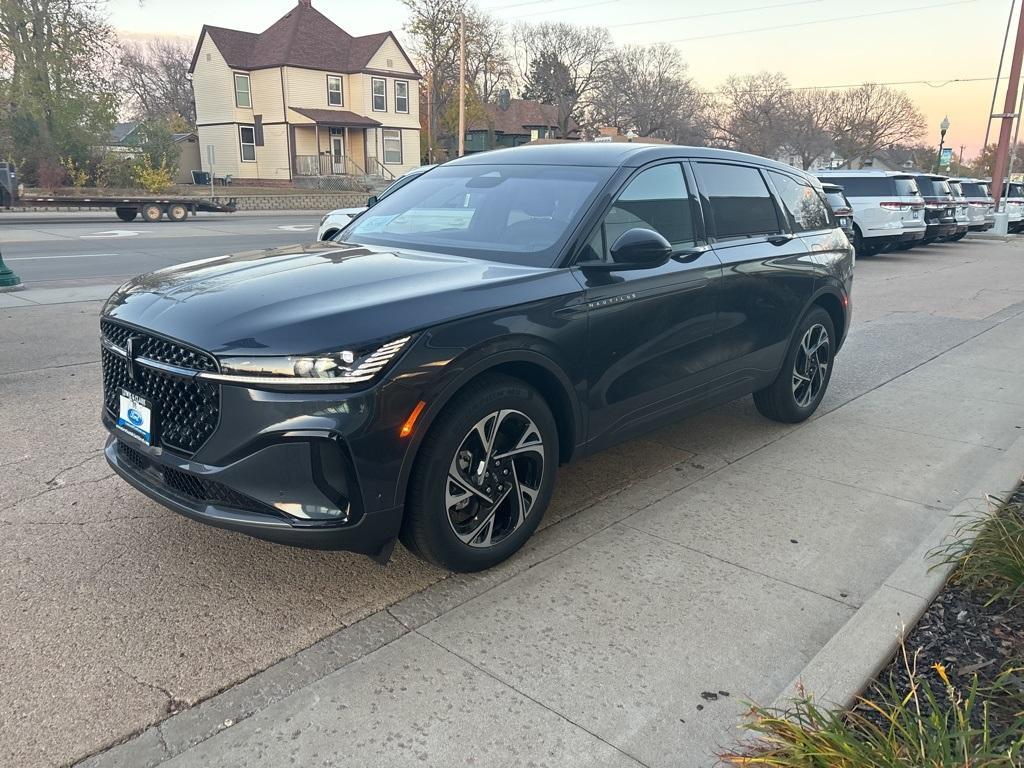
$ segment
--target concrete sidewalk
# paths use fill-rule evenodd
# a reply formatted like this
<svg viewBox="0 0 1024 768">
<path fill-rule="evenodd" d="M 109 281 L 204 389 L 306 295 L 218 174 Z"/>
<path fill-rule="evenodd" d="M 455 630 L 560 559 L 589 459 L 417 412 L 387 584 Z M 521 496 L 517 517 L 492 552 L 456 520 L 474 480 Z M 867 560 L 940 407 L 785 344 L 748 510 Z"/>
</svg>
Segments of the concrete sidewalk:
<svg viewBox="0 0 1024 768">
<path fill-rule="evenodd" d="M 484 574 L 449 578 L 358 623 L 123 745 L 87 761 L 87 765 L 252 766 L 458 766 L 713 766 L 716 751 L 734 741 L 746 700 L 769 703 L 791 682 L 1019 436 L 1024 426 L 1024 307 L 1018 304 L 991 315 L 984 327 L 903 369 L 883 385 L 860 390 L 843 404 L 798 427 L 751 435 L 749 450 L 731 433 L 706 433 L 695 418 L 659 432 L 655 444 L 701 457 L 662 472 L 539 533 L 520 556 Z M 741 434 L 752 432 L 748 400 L 735 404 Z M 854 343 L 871 343 L 870 326 Z"/>
</svg>

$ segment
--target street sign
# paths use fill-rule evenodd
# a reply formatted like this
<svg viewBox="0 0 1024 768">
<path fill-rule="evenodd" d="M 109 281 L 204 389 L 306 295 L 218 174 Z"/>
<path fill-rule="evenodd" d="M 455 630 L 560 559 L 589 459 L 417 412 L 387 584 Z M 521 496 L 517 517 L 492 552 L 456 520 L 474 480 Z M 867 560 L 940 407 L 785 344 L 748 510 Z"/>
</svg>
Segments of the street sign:
<svg viewBox="0 0 1024 768">
<path fill-rule="evenodd" d="M 940 159 L 939 163 L 941 167 L 948 168 L 952 162 L 953 154 L 953 148 L 943 148 L 940 154 Z"/>
</svg>

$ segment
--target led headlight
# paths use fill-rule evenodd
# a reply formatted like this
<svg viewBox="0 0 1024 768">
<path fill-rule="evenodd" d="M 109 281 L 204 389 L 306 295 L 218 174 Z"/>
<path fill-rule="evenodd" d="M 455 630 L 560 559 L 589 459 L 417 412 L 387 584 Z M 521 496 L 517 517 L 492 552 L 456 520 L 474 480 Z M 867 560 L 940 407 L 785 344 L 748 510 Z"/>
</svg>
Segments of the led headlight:
<svg viewBox="0 0 1024 768">
<path fill-rule="evenodd" d="M 377 378 L 408 344 L 412 337 L 406 336 L 383 345 L 359 350 L 343 350 L 338 352 L 299 356 L 249 357 L 226 357 L 220 359 L 221 373 L 200 373 L 199 377 L 230 383 L 298 387 L 317 387 L 367 383 Z"/>
</svg>

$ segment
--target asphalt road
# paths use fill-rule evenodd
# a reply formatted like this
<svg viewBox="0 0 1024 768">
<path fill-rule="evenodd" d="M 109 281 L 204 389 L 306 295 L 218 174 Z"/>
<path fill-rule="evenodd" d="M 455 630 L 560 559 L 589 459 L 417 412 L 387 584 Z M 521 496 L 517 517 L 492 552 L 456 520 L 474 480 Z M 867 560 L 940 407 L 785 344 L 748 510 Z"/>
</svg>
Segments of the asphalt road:
<svg viewBox="0 0 1024 768">
<path fill-rule="evenodd" d="M 99 301 L 8 305 L 0 314 L 0 649 L 0 765 L 39 766 L 67 764 L 208 697 L 378 610 L 425 589 L 446 575 L 399 549 L 385 569 L 356 554 L 292 550 L 201 525 L 160 507 L 112 475 L 100 452 L 105 436 L 98 419 L 101 391 L 97 321 Z M 921 510 L 871 524 L 886 533 L 883 546 L 830 552 L 829 537 L 858 541 L 849 528 L 860 516 L 855 485 L 913 483 L 890 456 L 899 449 L 914 455 L 936 440 L 913 432 L 930 402 L 901 393 L 856 407 L 859 400 L 993 327 L 999 319 L 1024 312 L 1024 244 L 971 240 L 858 260 L 854 293 L 854 322 L 820 413 L 852 404 L 850 424 L 868 426 L 859 457 L 843 470 L 850 510 L 830 522 L 814 515 L 822 488 L 793 491 L 786 472 L 766 471 L 756 487 L 767 499 L 720 517 L 716 505 L 735 496 L 735 489 L 694 498 L 695 508 L 672 513 L 682 535 L 719 520 L 723 529 L 712 537 L 721 552 L 693 577 L 702 594 L 687 597 L 684 583 L 637 575 L 635 586 L 671 595 L 678 608 L 693 598 L 702 606 L 687 653 L 702 670 L 742 668 L 745 651 L 726 660 L 713 656 L 714 648 L 771 636 L 779 623 L 801 628 L 808 619 L 768 609 L 755 581 L 724 610 L 714 611 L 727 561 L 748 560 L 743 568 L 752 573 L 765 558 L 765 541 L 775 541 L 786 554 L 776 578 L 798 584 L 801 564 L 832 581 L 823 600 L 836 624 L 866 597 L 875 576 L 933 521 Z M 800 439 L 795 427 L 760 419 L 748 397 L 560 469 L 556 497 L 542 525 L 588 536 L 605 528 L 601 509 L 628 507 L 623 488 L 654 499 L 668 475 L 674 488 L 693 483 L 787 438 L 796 460 L 815 467 L 834 453 L 831 446 Z M 115 226 L 82 220 L 9 227 L 0 219 L 3 253 L 24 278 L 44 281 L 47 254 L 129 253 L 161 253 L 162 263 L 304 239 L 281 225 L 316 224 L 314 216 L 201 219 L 185 224 Z M 928 503 L 940 508 L 954 500 L 953 481 L 976 470 L 993 435 L 1023 424 L 1017 377 L 982 367 L 990 398 L 965 409 L 950 397 L 945 403 L 963 425 L 957 454 L 949 442 L 929 449 L 936 466 L 914 482 L 926 487 L 940 471 L 944 496 L 927 487 Z M 591 584 L 577 585 L 570 598 L 544 601 L 542 610 L 561 613 L 592 601 Z M 605 551 L 590 559 L 611 561 L 617 583 L 658 558 L 647 552 L 627 565 Z M 63 260 L 99 281 L 114 257 L 85 256 Z M 630 652 L 650 628 L 645 627 L 592 655 Z M 583 688 L 617 702 L 614 673 Z M 529 606 L 507 612 L 499 629 L 516 634 Z M 615 603 L 613 625 L 634 614 L 633 593 Z M 978 366 L 963 355 L 944 368 L 952 378 Z M 142 230 L 139 235 L 94 239 L 88 235 L 115 229 Z M 740 627 L 721 623 L 731 611 L 751 622 Z M 817 550 L 796 549 L 796 538 L 807 548 L 817 536 L 823 540 Z M 890 445 L 885 461 L 871 458 L 880 445 Z M 1016 351 L 1006 359 L 1019 360 L 1019 338 L 1007 338 Z M 903 437 L 878 426 L 879 421 L 905 430 Z M 142 270 L 133 265 L 108 283 Z M 404 689 L 381 678 L 376 687 Z M 970 461 L 950 468 L 970 448 Z M 674 657 L 661 672 L 683 663 Z"/>
<path fill-rule="evenodd" d="M 135 275 L 178 263 L 230 253 L 310 241 L 314 238 L 321 213 L 297 210 L 263 215 L 247 213 L 223 214 L 201 214 L 182 223 L 163 221 L 154 224 L 120 222 L 110 213 L 55 213 L 11 214 L 0 212 L 0 254 L 27 286 L 40 288 L 103 283 L 119 283 Z"/>
</svg>

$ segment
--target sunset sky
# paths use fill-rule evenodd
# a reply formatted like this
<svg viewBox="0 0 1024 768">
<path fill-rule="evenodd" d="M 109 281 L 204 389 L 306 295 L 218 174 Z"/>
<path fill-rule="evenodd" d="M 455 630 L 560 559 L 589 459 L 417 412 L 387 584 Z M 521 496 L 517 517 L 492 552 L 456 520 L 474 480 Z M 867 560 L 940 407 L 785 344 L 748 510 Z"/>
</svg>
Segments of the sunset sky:
<svg viewBox="0 0 1024 768">
<path fill-rule="evenodd" d="M 951 124 L 945 143 L 970 159 L 981 146 L 1011 0 L 908 0 L 899 4 L 888 0 L 723 0 L 713 3 L 682 0 L 479 0 L 477 5 L 506 21 L 559 21 L 607 26 L 617 43 L 647 43 L 668 41 L 679 46 L 696 82 L 711 91 L 728 76 L 766 70 L 784 72 L 794 86 L 840 86 L 870 81 L 908 84 L 898 86 L 911 95 L 927 117 L 929 132 L 923 141 L 937 145 L 940 121 L 947 114 Z M 203 23 L 259 32 L 285 13 L 295 0 L 143 0 L 111 0 L 109 7 L 113 25 L 127 36 L 172 35 L 196 39 Z M 364 34 L 391 29 L 404 41 L 405 6 L 398 0 L 314 0 L 314 6 L 352 34 Z M 996 111 L 1001 111 L 1003 94 L 1001 90 Z"/>
</svg>

